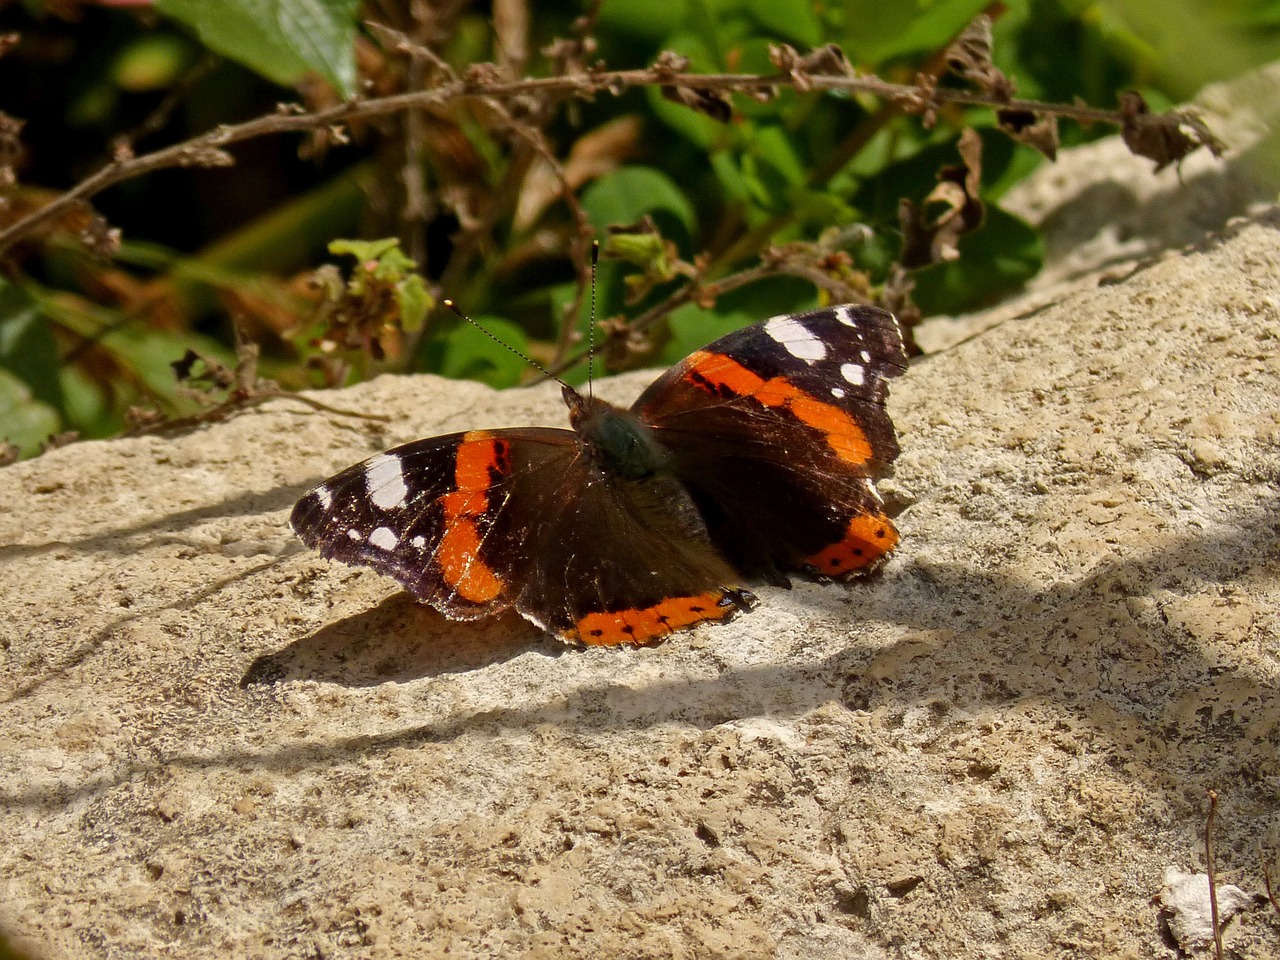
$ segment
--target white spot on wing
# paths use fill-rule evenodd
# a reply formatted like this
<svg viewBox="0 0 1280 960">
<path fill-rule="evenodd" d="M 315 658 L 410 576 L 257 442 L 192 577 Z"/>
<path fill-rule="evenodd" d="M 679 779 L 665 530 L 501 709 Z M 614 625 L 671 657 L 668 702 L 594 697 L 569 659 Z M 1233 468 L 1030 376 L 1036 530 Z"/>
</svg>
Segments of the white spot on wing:
<svg viewBox="0 0 1280 960">
<path fill-rule="evenodd" d="M 843 378 L 848 382 L 856 386 L 862 386 L 865 381 L 865 368 L 861 365 L 846 363 L 841 366 L 840 371 Z"/>
<path fill-rule="evenodd" d="M 846 306 L 840 306 L 835 309 L 835 317 L 843 324 L 849 326 L 855 326 L 856 322 L 850 309 Z"/>
<path fill-rule="evenodd" d="M 315 488 L 313 492 L 319 502 L 324 510 L 328 510 L 332 503 L 332 496 L 330 491 L 322 485 Z"/>
<path fill-rule="evenodd" d="M 843 389 L 838 387 L 833 387 L 830 392 L 834 398 L 840 399 L 845 397 L 846 393 Z"/>
<path fill-rule="evenodd" d="M 354 528 L 349 528 L 347 531 L 348 538 L 354 540 L 359 540 L 362 538 L 362 534 Z"/>
<path fill-rule="evenodd" d="M 794 356 L 809 363 L 824 359 L 828 353 L 824 342 L 793 317 L 784 315 L 769 319 L 764 325 L 765 332 Z"/>
<path fill-rule="evenodd" d="M 404 506 L 408 493 L 408 489 L 405 483 L 401 463 L 398 457 L 390 454 L 380 454 L 367 462 L 366 469 L 366 484 L 369 497 L 376 506 L 383 510 L 392 510 Z"/>
<path fill-rule="evenodd" d="M 420 535 L 412 537 L 411 543 L 416 549 L 421 549 L 425 546 L 426 542 L 425 538 Z"/>
<path fill-rule="evenodd" d="M 392 530 L 384 526 L 376 528 L 368 537 L 369 543 L 374 546 L 387 551 L 394 549 L 398 542 L 398 537 Z"/>
<path fill-rule="evenodd" d="M 871 356 L 869 352 L 864 349 L 861 353 L 861 358 L 864 363 L 869 363 L 871 359 Z"/>
</svg>

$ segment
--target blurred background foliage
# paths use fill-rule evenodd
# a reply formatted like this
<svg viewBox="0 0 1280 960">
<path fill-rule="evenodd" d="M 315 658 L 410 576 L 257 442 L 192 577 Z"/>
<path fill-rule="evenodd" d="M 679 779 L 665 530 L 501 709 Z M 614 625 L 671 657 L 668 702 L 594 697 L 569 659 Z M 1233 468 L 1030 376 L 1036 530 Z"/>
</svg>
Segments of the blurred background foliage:
<svg viewBox="0 0 1280 960">
<path fill-rule="evenodd" d="M 30 456 L 52 435 L 107 436 L 155 418 L 187 415 L 207 404 L 178 361 L 193 350 L 212 366 L 236 364 L 236 330 L 261 347 L 260 372 L 286 389 L 341 385 L 384 371 L 429 371 L 508 387 L 530 377 L 528 366 L 436 303 L 452 297 L 498 338 L 545 363 L 561 360 L 587 326 L 582 234 L 553 167 L 482 102 L 459 100 L 440 108 L 352 122 L 342 131 L 262 137 L 235 145 L 233 167 L 163 169 L 113 186 L 84 208 L 0 254 L 0 435 Z M 604 0 L 596 6 L 562 0 L 0 0 L 0 34 L 15 35 L 0 63 L 0 110 L 23 125 L 0 149 L 15 177 L 0 184 L 0 229 L 42 205 L 126 149 L 140 154 L 276 110 L 282 100 L 320 109 L 349 97 L 389 95 L 424 84 L 422 64 L 389 48 L 366 20 L 401 31 L 458 70 L 492 61 L 514 78 L 554 73 L 557 38 L 589 35 L 608 69 L 643 68 L 668 49 L 689 58 L 692 71 L 773 74 L 768 45 L 785 42 L 803 51 L 836 42 L 857 69 L 903 84 L 938 66 L 941 52 L 977 13 L 994 16 L 994 63 L 1015 80 L 1021 98 L 1114 108 L 1119 90 L 1139 89 L 1156 110 L 1188 98 L 1203 84 L 1275 58 L 1280 34 L 1280 0 L 900 0 Z M 733 94 L 733 116 L 724 123 L 647 87 L 583 100 L 545 98 L 522 105 L 519 122 L 542 132 L 594 230 L 651 219 L 669 273 L 613 259 L 601 262 L 597 312 L 604 318 L 651 309 L 681 283 L 680 263 L 713 280 L 756 264 L 769 247 L 838 234 L 844 280 L 867 293 L 882 285 L 902 245 L 898 201 L 924 202 L 966 126 L 981 135 L 984 225 L 961 239 L 959 259 L 913 270 L 915 302 L 925 314 L 971 309 L 1007 293 L 1039 269 L 1040 247 L 1034 231 L 999 208 L 1000 196 L 1045 159 L 1001 135 L 989 109 L 946 107 L 933 127 L 869 98 L 785 89 L 768 103 Z M 775 274 L 703 302 L 688 301 L 604 354 L 618 366 L 669 363 L 724 332 L 774 312 L 813 306 L 820 292 L 803 278 Z M 1064 122 L 1064 146 L 1115 131 Z"/>
</svg>

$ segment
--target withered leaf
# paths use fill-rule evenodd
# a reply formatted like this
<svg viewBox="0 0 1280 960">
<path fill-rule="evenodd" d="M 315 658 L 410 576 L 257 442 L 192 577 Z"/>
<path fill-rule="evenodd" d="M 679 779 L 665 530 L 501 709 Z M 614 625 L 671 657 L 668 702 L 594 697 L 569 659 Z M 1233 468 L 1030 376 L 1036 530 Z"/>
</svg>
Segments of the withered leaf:
<svg viewBox="0 0 1280 960">
<path fill-rule="evenodd" d="M 667 78 L 673 77 L 687 70 L 691 62 L 688 57 L 666 49 L 660 53 L 654 62 L 653 69 L 660 77 Z"/>
<path fill-rule="evenodd" d="M 813 76 L 848 76 L 853 74 L 852 67 L 840 47 L 835 44 L 827 44 L 802 56 L 788 44 L 770 44 L 768 49 L 771 62 L 781 72 L 788 75 L 797 91 L 805 92 L 812 88 L 807 78 Z"/>
<path fill-rule="evenodd" d="M 914 329 L 922 321 L 922 314 L 911 295 L 915 286 L 915 279 L 899 264 L 893 264 L 882 286 L 878 304 L 896 316 L 902 329 L 909 357 L 922 353 L 914 338 Z"/>
<path fill-rule="evenodd" d="M 1196 114 L 1183 110 L 1170 110 L 1160 114 L 1153 114 L 1142 95 L 1135 91 L 1126 91 L 1120 95 L 1120 106 L 1123 117 L 1122 138 L 1128 148 L 1136 155 L 1155 160 L 1157 171 L 1183 158 L 1200 147 L 1205 147 L 1216 157 L 1221 156 L 1226 147 L 1210 130 Z"/>
<path fill-rule="evenodd" d="M 982 223 L 985 211 L 980 195 L 982 141 L 974 130 L 966 129 L 960 137 L 958 148 L 963 164 L 944 167 L 939 171 L 937 184 L 919 208 L 905 197 L 899 204 L 899 218 L 903 241 L 899 262 L 903 268 L 912 269 L 939 262 L 951 261 L 959 257 L 958 242 L 961 236 L 974 230 Z M 942 209 L 935 215 L 930 212 L 939 205 Z"/>
<path fill-rule="evenodd" d="M 170 363 L 178 382 L 203 383 L 221 389 L 231 388 L 235 381 L 235 373 L 221 362 L 188 348 L 181 358 Z M 197 364 L 202 364 L 205 370 L 198 374 L 194 372 Z"/>
<path fill-rule="evenodd" d="M 1036 149 L 1051 160 L 1055 160 L 1059 141 L 1058 127 L 1056 117 L 1051 114 L 1039 114 L 1029 110 L 1004 109 L 997 111 L 997 118 L 1001 129 L 1016 141 Z"/>
<path fill-rule="evenodd" d="M 992 36 L 992 18 L 985 14 L 980 14 L 967 26 L 945 51 L 945 60 L 951 72 L 975 84 L 992 97 L 1004 101 L 1010 100 L 1014 92 L 1014 83 L 994 65 L 992 58 L 993 43 Z"/>
<path fill-rule="evenodd" d="M 732 113 L 731 105 L 726 95 L 717 90 L 670 85 L 666 85 L 661 88 L 662 97 L 670 101 L 681 104 L 706 115 L 722 123 L 726 123 L 731 119 Z"/>
<path fill-rule="evenodd" d="M 921 116 L 923 126 L 927 129 L 932 129 L 936 124 L 939 105 L 936 94 L 937 88 L 937 78 L 931 74 L 919 73 L 916 78 L 916 84 L 910 91 L 897 99 L 897 104 L 904 112 Z"/>
</svg>

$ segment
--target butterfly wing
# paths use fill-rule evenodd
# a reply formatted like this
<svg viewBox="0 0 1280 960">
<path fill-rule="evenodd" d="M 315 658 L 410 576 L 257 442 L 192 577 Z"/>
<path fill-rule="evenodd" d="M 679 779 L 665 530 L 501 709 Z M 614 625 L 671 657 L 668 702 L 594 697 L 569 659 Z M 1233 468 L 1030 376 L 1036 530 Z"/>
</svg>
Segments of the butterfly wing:
<svg viewBox="0 0 1280 960">
<path fill-rule="evenodd" d="M 507 547 L 526 533 L 509 507 L 517 483 L 556 482 L 576 454 L 575 436 L 569 431 L 543 428 L 499 431 L 474 431 L 415 441 L 380 454 L 340 472 L 304 495 L 294 507 L 290 522 L 301 539 L 324 556 L 374 569 L 399 581 L 413 596 L 455 619 L 472 619 L 500 612 L 515 603 L 525 576 L 522 559 Z"/>
<path fill-rule="evenodd" d="M 574 462 L 558 487 L 530 489 L 521 496 L 521 503 L 533 504 L 539 515 L 536 537 L 539 562 L 531 567 L 517 606 L 525 616 L 564 639 L 593 645 L 652 644 L 679 630 L 704 621 L 725 621 L 754 604 L 755 598 L 740 585 L 740 577 L 717 552 L 689 494 L 675 478 L 659 476 L 630 480 L 606 473 L 584 456 Z"/>
<path fill-rule="evenodd" d="M 474 619 L 514 607 L 525 617 L 563 639 L 591 644 L 654 643 L 678 629 L 706 620 L 727 620 L 754 599 L 736 585 L 736 576 L 715 551 L 687 493 L 672 478 L 644 484 L 604 475 L 583 455 L 574 432 L 541 428 L 468 432 L 412 442 L 350 467 L 309 491 L 295 504 L 290 523 L 303 541 L 328 557 L 368 567 L 398 580 L 412 595 L 454 619 Z"/>
<path fill-rule="evenodd" d="M 728 335 L 692 355 L 653 383 L 632 407 L 669 452 L 674 473 L 688 486 L 718 545 L 740 569 L 783 583 L 789 569 L 841 580 L 870 570 L 896 546 L 898 534 L 884 510 L 873 481 L 887 474 L 899 451 L 894 429 L 884 405 L 888 381 L 906 370 L 906 358 L 900 331 L 891 314 L 870 306 L 848 305 L 778 317 Z"/>
</svg>

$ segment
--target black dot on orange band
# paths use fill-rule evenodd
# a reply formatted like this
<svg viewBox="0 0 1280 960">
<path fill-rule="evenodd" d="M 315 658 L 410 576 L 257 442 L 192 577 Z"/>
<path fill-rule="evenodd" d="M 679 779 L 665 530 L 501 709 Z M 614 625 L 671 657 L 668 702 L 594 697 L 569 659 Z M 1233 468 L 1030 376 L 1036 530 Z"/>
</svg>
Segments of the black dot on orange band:
<svg viewBox="0 0 1280 960">
<path fill-rule="evenodd" d="M 697 613 L 702 613 L 705 609 L 704 607 L 695 605 L 690 605 L 690 612 Z"/>
<path fill-rule="evenodd" d="M 629 624 L 623 627 L 622 630 L 625 633 L 630 634 L 634 634 L 635 630 L 635 627 Z"/>
<path fill-rule="evenodd" d="M 879 528 L 874 535 L 878 538 L 885 538 L 887 531 L 883 528 Z"/>
<path fill-rule="evenodd" d="M 603 635 L 603 629 L 594 629 L 590 631 L 592 636 L 599 636 Z"/>
<path fill-rule="evenodd" d="M 864 552 L 862 548 L 858 547 L 853 549 L 853 553 L 857 556 L 862 556 Z"/>
</svg>

